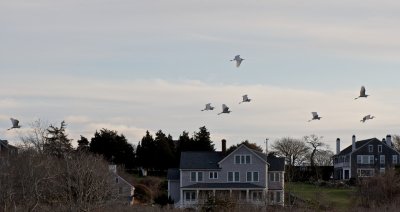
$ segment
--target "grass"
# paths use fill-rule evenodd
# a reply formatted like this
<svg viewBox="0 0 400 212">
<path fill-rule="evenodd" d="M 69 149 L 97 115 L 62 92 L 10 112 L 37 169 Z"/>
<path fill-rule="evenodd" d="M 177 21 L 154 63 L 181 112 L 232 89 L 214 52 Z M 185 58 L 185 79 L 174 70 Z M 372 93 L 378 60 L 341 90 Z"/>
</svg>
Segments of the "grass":
<svg viewBox="0 0 400 212">
<path fill-rule="evenodd" d="M 355 189 L 349 188 L 333 188 L 323 187 L 315 185 L 303 183 L 295 183 L 286 183 L 286 192 L 289 192 L 302 199 L 310 202 L 315 205 L 320 205 L 324 207 L 339 211 L 344 211 L 349 210 L 352 205 L 353 200 L 352 196 Z"/>
</svg>

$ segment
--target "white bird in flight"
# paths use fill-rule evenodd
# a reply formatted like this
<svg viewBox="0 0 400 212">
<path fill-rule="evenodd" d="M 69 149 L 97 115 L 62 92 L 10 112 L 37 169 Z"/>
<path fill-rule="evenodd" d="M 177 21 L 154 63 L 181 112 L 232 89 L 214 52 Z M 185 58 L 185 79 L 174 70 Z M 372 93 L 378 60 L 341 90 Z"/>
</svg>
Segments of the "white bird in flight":
<svg viewBox="0 0 400 212">
<path fill-rule="evenodd" d="M 12 127 L 7 130 L 10 130 L 14 128 L 18 128 L 22 127 L 19 125 L 19 121 L 17 119 L 11 118 L 10 119 L 12 123 Z"/>
<path fill-rule="evenodd" d="M 241 55 L 237 55 L 234 57 L 235 58 L 229 61 L 236 61 L 236 67 L 238 67 L 242 64 L 241 63 L 244 59 L 239 56 Z"/>
<path fill-rule="evenodd" d="M 307 121 L 309 122 L 313 120 L 319 120 L 323 117 L 319 117 L 317 113 L 318 112 L 311 112 L 313 117 L 311 118 L 313 119 L 309 120 Z"/>
<path fill-rule="evenodd" d="M 364 86 L 362 86 L 360 91 L 360 95 L 359 96 L 355 98 L 355 100 L 362 97 L 368 98 L 366 97 L 370 96 L 366 94 L 366 90 Z"/>
<path fill-rule="evenodd" d="M 211 103 L 207 103 L 209 104 L 206 104 L 205 108 L 200 111 L 203 111 L 212 110 L 215 108 L 211 106 Z"/>
<path fill-rule="evenodd" d="M 245 102 L 249 102 L 252 100 L 250 99 L 249 99 L 247 94 L 242 96 L 243 100 L 240 102 L 238 103 L 240 104 Z"/>
<path fill-rule="evenodd" d="M 229 113 L 232 111 L 229 111 L 229 107 L 228 107 L 224 104 L 222 104 L 222 112 L 221 112 L 217 114 L 219 115 L 223 113 Z"/>
<path fill-rule="evenodd" d="M 364 116 L 362 120 L 359 121 L 365 123 L 366 120 L 367 122 L 367 120 L 375 118 L 376 117 L 369 115 L 365 115 L 367 116 Z"/>
</svg>

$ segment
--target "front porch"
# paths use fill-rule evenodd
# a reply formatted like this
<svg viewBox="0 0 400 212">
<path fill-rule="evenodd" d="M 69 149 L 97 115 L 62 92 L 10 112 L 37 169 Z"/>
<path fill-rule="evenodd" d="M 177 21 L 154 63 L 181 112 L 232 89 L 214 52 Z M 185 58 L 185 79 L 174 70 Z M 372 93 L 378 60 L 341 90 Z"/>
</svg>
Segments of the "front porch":
<svg viewBox="0 0 400 212">
<path fill-rule="evenodd" d="M 187 207 L 200 205 L 205 204 L 212 198 L 215 200 L 220 200 L 229 201 L 235 204 L 248 204 L 250 203 L 254 205 L 267 205 L 267 191 L 263 189 L 216 189 L 198 188 L 196 189 L 181 189 L 181 196 L 183 197 L 180 202 L 182 207 Z"/>
</svg>

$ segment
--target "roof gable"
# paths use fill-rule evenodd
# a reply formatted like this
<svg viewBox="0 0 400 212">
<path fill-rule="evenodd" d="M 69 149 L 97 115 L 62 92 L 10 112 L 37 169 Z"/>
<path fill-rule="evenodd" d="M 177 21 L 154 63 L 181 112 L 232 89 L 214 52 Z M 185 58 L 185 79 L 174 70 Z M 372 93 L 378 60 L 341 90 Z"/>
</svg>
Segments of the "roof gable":
<svg viewBox="0 0 400 212">
<path fill-rule="evenodd" d="M 379 142 L 383 145 L 390 148 L 391 149 L 397 152 L 396 150 L 391 147 L 390 147 L 384 142 L 383 142 L 376 138 L 371 138 L 369 139 L 358 141 L 355 142 L 356 146 L 355 152 L 356 151 L 372 142 Z M 348 146 L 348 147 L 344 149 L 338 154 L 335 156 L 339 156 L 346 155 L 352 153 L 352 144 Z"/>
<path fill-rule="evenodd" d="M 243 148 L 244 148 L 254 155 L 262 161 L 268 164 L 267 160 L 267 156 L 263 153 L 259 152 L 255 150 L 253 150 L 247 147 L 246 145 L 242 144 L 241 145 L 229 154 L 222 159 L 222 160 L 217 163 L 220 164 L 228 158 L 235 154 L 238 151 Z"/>
</svg>

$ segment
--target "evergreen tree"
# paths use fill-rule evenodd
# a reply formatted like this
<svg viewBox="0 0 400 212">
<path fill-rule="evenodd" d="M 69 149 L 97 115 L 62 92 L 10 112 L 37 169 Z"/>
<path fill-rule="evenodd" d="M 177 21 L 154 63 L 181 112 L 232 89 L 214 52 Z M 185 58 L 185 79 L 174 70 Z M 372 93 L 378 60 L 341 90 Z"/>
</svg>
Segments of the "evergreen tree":
<svg viewBox="0 0 400 212">
<path fill-rule="evenodd" d="M 261 152 L 263 151 L 263 149 L 255 143 L 251 143 L 247 140 L 244 141 L 236 145 L 232 145 L 232 146 L 228 148 L 226 153 L 227 155 L 234 151 L 236 149 L 241 145 L 243 144 L 247 147 L 254 150 Z"/>
<path fill-rule="evenodd" d="M 45 138 L 44 137 L 45 142 L 43 146 L 44 152 L 47 154 L 58 157 L 62 157 L 71 152 L 72 150 L 71 139 L 68 139 L 67 135 L 65 133 L 65 129 L 66 125 L 65 121 L 62 121 L 59 128 L 52 125 L 51 124 L 47 130 L 47 132 Z"/>
<path fill-rule="evenodd" d="M 214 145 L 210 138 L 210 133 L 205 126 L 199 128 L 199 132 L 195 132 L 193 138 L 194 150 L 197 151 L 215 151 Z"/>
<path fill-rule="evenodd" d="M 86 152 L 90 151 L 89 150 L 89 140 L 85 137 L 81 135 L 79 140 L 77 142 L 78 144 L 77 151 Z"/>
<path fill-rule="evenodd" d="M 156 146 L 153 138 L 149 131 L 146 131 L 146 134 L 142 139 L 137 148 L 136 154 L 137 156 L 137 161 L 138 165 L 142 167 L 147 169 L 148 168 L 154 167 L 156 162 L 155 162 L 154 158 L 155 154 L 155 148 Z"/>
<path fill-rule="evenodd" d="M 135 163 L 135 156 L 134 147 L 130 144 L 129 144 L 127 140 L 123 134 L 118 135 L 117 131 L 110 130 L 102 128 L 100 132 L 96 131 L 93 138 L 91 140 L 89 147 L 91 152 L 103 155 L 105 159 L 112 163 L 125 165 L 125 168 L 129 169 L 134 167 Z"/>
</svg>

